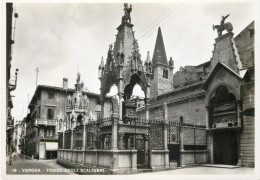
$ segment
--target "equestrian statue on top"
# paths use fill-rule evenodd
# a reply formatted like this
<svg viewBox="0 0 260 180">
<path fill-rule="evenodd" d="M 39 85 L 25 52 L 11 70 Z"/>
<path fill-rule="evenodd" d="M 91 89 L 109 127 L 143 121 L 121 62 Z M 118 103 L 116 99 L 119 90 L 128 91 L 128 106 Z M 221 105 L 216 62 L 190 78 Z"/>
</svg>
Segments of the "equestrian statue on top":
<svg viewBox="0 0 260 180">
<path fill-rule="evenodd" d="M 129 8 L 128 9 L 128 4 L 126 3 L 124 3 L 124 16 L 122 18 L 122 24 L 125 22 L 129 21 L 130 24 L 131 22 L 131 18 L 130 14 L 132 10 L 132 6 L 131 4 Z"/>
<path fill-rule="evenodd" d="M 214 25 L 213 23 L 213 30 L 217 29 L 218 35 L 218 37 L 222 36 L 222 31 L 227 30 L 225 31 L 231 32 L 233 29 L 233 27 L 231 23 L 229 22 L 225 23 L 226 18 L 229 17 L 229 14 L 225 16 L 222 16 L 222 21 L 221 19 L 220 25 Z"/>
</svg>

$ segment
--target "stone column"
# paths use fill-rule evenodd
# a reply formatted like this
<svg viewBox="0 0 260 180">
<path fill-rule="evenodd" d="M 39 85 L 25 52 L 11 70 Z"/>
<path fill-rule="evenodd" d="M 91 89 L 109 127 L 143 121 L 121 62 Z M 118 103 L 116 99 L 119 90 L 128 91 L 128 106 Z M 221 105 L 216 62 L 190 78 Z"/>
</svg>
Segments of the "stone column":
<svg viewBox="0 0 260 180">
<path fill-rule="evenodd" d="M 213 164 L 214 164 L 214 139 L 213 134 L 214 133 L 210 132 L 208 134 L 208 141 L 210 142 L 208 142 L 210 154 L 210 163 Z"/>
<path fill-rule="evenodd" d="M 206 108 L 206 129 L 207 129 L 211 128 L 209 126 L 209 120 L 210 122 L 209 115 L 209 107 L 208 106 L 204 107 Z"/>
<path fill-rule="evenodd" d="M 165 119 L 164 128 L 164 135 L 163 133 L 164 139 L 164 143 L 163 141 L 164 145 L 164 166 L 165 168 L 169 168 L 169 153 L 167 139 L 168 141 L 168 135 L 167 137 L 168 133 L 168 129 L 169 125 L 168 119 Z"/>
<path fill-rule="evenodd" d="M 73 149 L 73 130 L 71 130 L 71 145 L 70 149 Z"/>
<path fill-rule="evenodd" d="M 100 120 L 101 122 L 104 118 L 104 101 L 101 101 L 101 118 L 100 116 L 101 120 Z"/>
<path fill-rule="evenodd" d="M 145 164 L 147 164 L 148 166 L 149 160 L 149 151 L 148 153 L 149 149 L 149 146 L 148 148 L 149 144 L 149 140 L 148 135 L 143 135 L 144 142 L 145 146 L 144 148 L 145 158 Z"/>
<path fill-rule="evenodd" d="M 184 149 L 184 139 L 183 124 L 183 119 L 184 118 L 180 117 L 179 125 L 179 129 L 180 141 L 179 139 L 180 143 L 180 166 L 184 165 L 183 163 L 183 159 L 184 153 L 183 155 Z"/>
<path fill-rule="evenodd" d="M 146 104 L 145 108 L 146 114 L 145 113 L 146 120 L 149 120 L 149 99 L 146 98 Z"/>
<path fill-rule="evenodd" d="M 180 151 L 184 151 L 184 140 L 183 125 L 183 120 L 181 117 L 179 125 L 180 129 L 179 127 L 180 135 Z"/>
<path fill-rule="evenodd" d="M 122 102 L 123 98 L 123 93 L 118 93 L 119 99 L 119 120 L 122 120 L 123 119 L 122 115 L 123 117 L 123 106 Z"/>
<path fill-rule="evenodd" d="M 241 157 L 242 156 L 241 149 L 241 145 L 240 140 L 241 142 L 241 136 L 240 138 L 241 134 L 240 131 L 238 131 L 236 132 L 237 138 L 237 153 L 238 157 L 237 166 L 242 166 Z"/>
<path fill-rule="evenodd" d="M 82 149 L 85 150 L 86 148 L 86 125 L 83 125 L 83 145 Z"/>
<path fill-rule="evenodd" d="M 82 163 L 84 166 L 85 162 L 85 151 L 86 147 L 85 149 L 86 145 L 86 142 L 85 144 L 86 141 L 85 142 L 86 139 L 86 125 L 83 125 L 83 143 L 82 148 L 83 152 L 83 156 L 82 159 L 83 157 Z"/>
<path fill-rule="evenodd" d="M 113 113 L 112 116 L 112 145 L 111 149 L 113 150 L 117 150 L 118 148 L 118 126 L 119 118 L 117 113 Z"/>
<path fill-rule="evenodd" d="M 239 99 L 237 102 L 236 100 L 237 114 L 237 123 L 238 125 L 236 126 L 241 127 L 241 102 Z"/>
<path fill-rule="evenodd" d="M 63 129 L 63 140 L 62 149 L 64 149 L 65 143 L 65 131 Z"/>
</svg>

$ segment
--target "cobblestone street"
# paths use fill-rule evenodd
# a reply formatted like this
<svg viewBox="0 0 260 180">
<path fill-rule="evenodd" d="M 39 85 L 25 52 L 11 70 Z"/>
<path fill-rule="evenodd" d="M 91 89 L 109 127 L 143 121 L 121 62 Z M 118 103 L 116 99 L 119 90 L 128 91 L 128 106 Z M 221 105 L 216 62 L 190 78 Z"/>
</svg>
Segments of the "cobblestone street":
<svg viewBox="0 0 260 180">
<path fill-rule="evenodd" d="M 70 175 L 74 175 L 76 174 L 72 172 L 68 172 L 66 168 L 63 167 L 56 163 L 56 160 L 34 160 L 22 159 L 19 155 L 14 162 L 13 160 L 13 164 L 11 165 L 10 166 L 8 162 L 6 165 L 7 166 L 6 171 L 7 174 L 35 174 L 35 175 L 39 174 L 58 175 L 65 175 L 63 174 Z"/>
</svg>

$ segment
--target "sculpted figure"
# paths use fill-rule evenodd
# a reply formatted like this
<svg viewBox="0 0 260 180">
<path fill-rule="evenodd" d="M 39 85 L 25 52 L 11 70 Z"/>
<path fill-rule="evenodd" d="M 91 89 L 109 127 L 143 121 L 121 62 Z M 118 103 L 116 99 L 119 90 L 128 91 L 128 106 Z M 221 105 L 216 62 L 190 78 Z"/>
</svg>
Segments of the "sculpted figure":
<svg viewBox="0 0 260 180">
<path fill-rule="evenodd" d="M 71 101 L 71 96 L 70 95 L 66 98 L 68 98 L 68 106 L 71 106 L 72 102 Z"/>
<path fill-rule="evenodd" d="M 124 16 L 122 18 L 122 24 L 125 22 L 129 21 L 130 24 L 131 22 L 131 18 L 130 14 L 132 10 L 132 6 L 131 4 L 129 8 L 128 9 L 128 4 L 126 3 L 124 3 Z"/>
<path fill-rule="evenodd" d="M 229 13 L 228 15 L 224 16 L 223 15 L 220 23 L 220 25 L 214 25 L 213 23 L 213 30 L 217 29 L 218 35 L 219 38 L 221 36 L 223 31 L 225 30 L 229 32 L 231 32 L 233 29 L 232 24 L 229 22 L 225 23 L 226 18 L 229 17 Z"/>
<path fill-rule="evenodd" d="M 86 94 L 85 94 L 83 98 L 83 104 L 84 108 L 88 108 L 89 104 L 89 100 Z"/>
<path fill-rule="evenodd" d="M 77 81 L 76 79 L 78 85 L 80 82 L 80 75 L 78 71 L 77 77 Z"/>
</svg>

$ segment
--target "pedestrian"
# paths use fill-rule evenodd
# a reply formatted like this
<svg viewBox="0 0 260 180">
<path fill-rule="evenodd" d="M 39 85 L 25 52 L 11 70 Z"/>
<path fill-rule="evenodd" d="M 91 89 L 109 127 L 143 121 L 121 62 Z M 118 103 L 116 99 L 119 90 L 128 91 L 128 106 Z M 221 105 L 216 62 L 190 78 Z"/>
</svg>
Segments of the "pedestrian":
<svg viewBox="0 0 260 180">
<path fill-rule="evenodd" d="M 13 161 L 17 161 L 16 160 L 17 153 L 15 148 L 13 151 Z"/>
<path fill-rule="evenodd" d="M 12 165 L 13 159 L 13 153 L 12 149 L 9 153 L 9 164 Z"/>
</svg>

